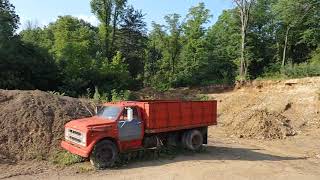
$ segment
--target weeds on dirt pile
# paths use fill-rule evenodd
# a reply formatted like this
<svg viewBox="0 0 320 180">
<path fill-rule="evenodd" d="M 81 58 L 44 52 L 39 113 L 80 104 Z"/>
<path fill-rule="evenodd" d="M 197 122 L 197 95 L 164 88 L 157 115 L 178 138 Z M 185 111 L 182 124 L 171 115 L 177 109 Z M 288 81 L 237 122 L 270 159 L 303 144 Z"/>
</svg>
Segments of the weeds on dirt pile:
<svg viewBox="0 0 320 180">
<path fill-rule="evenodd" d="M 67 166 L 82 162 L 84 161 L 84 158 L 81 157 L 77 155 L 72 154 L 66 151 L 59 151 L 50 158 L 49 157 L 49 161 L 59 166 Z"/>
</svg>

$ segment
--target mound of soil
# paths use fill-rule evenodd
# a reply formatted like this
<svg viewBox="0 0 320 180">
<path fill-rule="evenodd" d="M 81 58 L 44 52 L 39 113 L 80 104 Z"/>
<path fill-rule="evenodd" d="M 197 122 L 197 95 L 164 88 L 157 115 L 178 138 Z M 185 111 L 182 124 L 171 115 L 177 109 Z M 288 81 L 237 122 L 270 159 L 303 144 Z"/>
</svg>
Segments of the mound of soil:
<svg viewBox="0 0 320 180">
<path fill-rule="evenodd" d="M 218 100 L 219 108 L 218 110 L 219 116 L 218 122 L 226 127 L 227 133 L 241 137 L 265 139 L 281 139 L 287 136 L 291 136 L 297 134 L 310 134 L 317 133 L 320 126 L 320 77 L 316 77 L 312 78 L 308 78 L 277 81 L 256 81 L 252 83 L 231 92 L 220 94 L 209 94 L 210 97 Z"/>
<path fill-rule="evenodd" d="M 14 91 L 0 90 L 0 155 L 1 159 L 5 159 L 24 160 L 38 158 L 46 159 L 47 158 L 60 147 L 59 144 L 64 135 L 64 124 L 73 119 L 86 117 L 90 116 L 90 112 L 94 107 L 92 103 L 86 100 L 76 99 L 68 97 L 59 96 L 39 91 Z"/>
<path fill-rule="evenodd" d="M 241 138 L 247 138 L 268 139 L 283 139 L 289 136 L 294 136 L 296 133 L 291 124 L 291 121 L 283 115 L 275 113 L 271 113 L 267 111 L 263 110 L 253 110 L 251 111 L 245 111 L 235 118 L 228 123 L 227 122 L 226 126 L 230 134 L 232 131 L 232 135 L 236 135 Z"/>
</svg>

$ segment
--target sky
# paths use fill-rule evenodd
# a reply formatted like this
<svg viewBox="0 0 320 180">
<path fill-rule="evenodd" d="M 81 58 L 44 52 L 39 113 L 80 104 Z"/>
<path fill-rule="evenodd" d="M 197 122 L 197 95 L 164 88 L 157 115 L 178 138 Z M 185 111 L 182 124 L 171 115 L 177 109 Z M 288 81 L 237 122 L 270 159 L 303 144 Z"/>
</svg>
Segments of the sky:
<svg viewBox="0 0 320 180">
<path fill-rule="evenodd" d="M 40 26 L 48 25 L 51 22 L 55 21 L 58 16 L 71 15 L 82 19 L 89 22 L 93 25 L 98 25 L 98 21 L 96 17 L 91 13 L 90 4 L 90 0 L 9 0 L 16 8 L 16 12 L 20 17 L 20 21 L 21 25 L 19 31 L 26 27 L 26 22 L 30 21 Z M 204 2 L 207 8 L 210 9 L 212 16 L 211 23 L 215 22 L 224 9 L 229 9 L 233 7 L 232 0 L 128 0 L 128 4 L 132 4 L 135 9 L 141 9 L 145 16 L 145 20 L 147 23 L 149 31 L 151 26 L 152 21 L 162 24 L 164 24 L 164 20 L 163 17 L 168 14 L 177 13 L 184 17 L 187 13 L 189 8 L 196 5 L 201 2 Z"/>
</svg>

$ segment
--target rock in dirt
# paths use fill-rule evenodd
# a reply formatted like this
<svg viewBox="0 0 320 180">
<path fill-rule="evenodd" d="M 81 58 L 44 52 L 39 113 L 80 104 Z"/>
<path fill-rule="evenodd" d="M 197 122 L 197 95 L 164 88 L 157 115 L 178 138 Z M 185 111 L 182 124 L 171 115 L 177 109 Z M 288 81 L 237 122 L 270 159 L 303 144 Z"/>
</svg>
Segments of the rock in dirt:
<svg viewBox="0 0 320 180">
<path fill-rule="evenodd" d="M 59 144 L 64 135 L 64 124 L 73 119 L 91 116 L 90 115 L 89 108 L 93 112 L 93 103 L 89 102 L 88 100 L 59 96 L 44 92 L 38 91 L 15 91 L 0 90 L 0 156 L 7 158 L 5 159 L 24 160 L 39 158 L 46 159 L 55 151 L 60 148 Z"/>
</svg>

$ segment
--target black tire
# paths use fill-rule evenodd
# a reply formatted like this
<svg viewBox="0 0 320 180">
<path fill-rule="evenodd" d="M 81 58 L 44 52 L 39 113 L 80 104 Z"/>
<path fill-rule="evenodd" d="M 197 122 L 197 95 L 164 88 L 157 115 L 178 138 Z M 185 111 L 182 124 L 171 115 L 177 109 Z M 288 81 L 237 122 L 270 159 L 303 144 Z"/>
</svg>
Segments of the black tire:
<svg viewBox="0 0 320 180">
<path fill-rule="evenodd" d="M 194 151 L 197 151 L 201 149 L 203 144 L 203 137 L 202 133 L 198 130 L 193 130 L 189 131 L 186 137 L 186 144 L 185 142 L 187 149 Z"/>
<path fill-rule="evenodd" d="M 90 157 L 90 161 L 93 166 L 98 169 L 102 169 L 109 168 L 114 166 L 116 161 L 118 157 L 118 149 L 117 147 L 112 141 L 108 140 L 104 140 L 102 141 L 97 143 L 93 149 L 91 154 Z"/>
<path fill-rule="evenodd" d="M 183 148 L 187 148 L 187 138 L 189 131 L 185 131 L 182 135 L 181 139 L 181 143 Z"/>
</svg>

